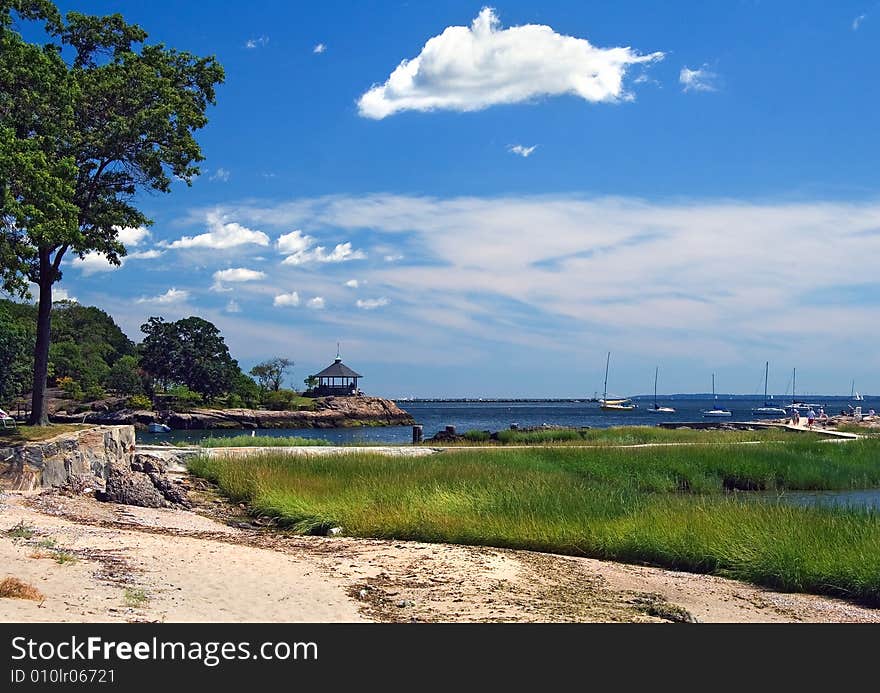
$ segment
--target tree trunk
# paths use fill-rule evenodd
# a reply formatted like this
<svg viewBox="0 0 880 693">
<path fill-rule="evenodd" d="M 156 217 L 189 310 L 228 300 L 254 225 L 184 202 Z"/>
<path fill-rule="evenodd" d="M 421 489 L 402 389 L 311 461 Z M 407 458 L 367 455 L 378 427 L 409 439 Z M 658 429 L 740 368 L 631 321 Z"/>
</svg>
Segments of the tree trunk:
<svg viewBox="0 0 880 693">
<path fill-rule="evenodd" d="M 51 329 L 52 287 L 54 276 L 48 254 L 40 251 L 40 266 L 39 283 L 40 289 L 36 341 L 34 355 L 34 375 L 32 391 L 32 402 L 30 424 L 36 426 L 44 426 L 49 424 L 46 396 L 46 389 L 48 370 L 48 363 Z"/>
</svg>

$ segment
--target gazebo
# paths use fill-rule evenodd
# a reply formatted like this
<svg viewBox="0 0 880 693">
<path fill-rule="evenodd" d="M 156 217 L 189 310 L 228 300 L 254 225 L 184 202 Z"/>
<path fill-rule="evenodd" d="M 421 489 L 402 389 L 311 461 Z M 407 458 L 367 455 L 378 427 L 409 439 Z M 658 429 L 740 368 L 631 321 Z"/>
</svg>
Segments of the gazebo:
<svg viewBox="0 0 880 693">
<path fill-rule="evenodd" d="M 341 357 L 337 356 L 332 364 L 312 377 L 318 379 L 318 384 L 308 393 L 314 396 L 353 396 L 359 393 L 357 382 L 359 378 L 363 377 L 342 363 Z"/>
</svg>

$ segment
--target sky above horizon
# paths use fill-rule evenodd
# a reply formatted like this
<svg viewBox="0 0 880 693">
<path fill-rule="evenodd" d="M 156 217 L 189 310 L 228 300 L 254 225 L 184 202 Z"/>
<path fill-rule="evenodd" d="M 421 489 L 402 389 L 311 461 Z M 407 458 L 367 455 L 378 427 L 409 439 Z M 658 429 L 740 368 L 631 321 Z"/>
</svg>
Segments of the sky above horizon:
<svg viewBox="0 0 880 693">
<path fill-rule="evenodd" d="M 154 225 L 121 232 L 130 253 L 120 269 L 97 256 L 68 260 L 56 294 L 107 310 L 136 342 L 146 318 L 201 316 L 216 323 L 243 369 L 274 355 L 294 359 L 293 384 L 332 362 L 339 341 L 344 362 L 365 376 L 361 387 L 370 394 L 394 397 L 580 397 L 602 392 L 607 352 L 611 352 L 609 395 L 649 394 L 659 365 L 661 392 L 709 392 L 714 372 L 717 392 L 763 393 L 764 362 L 770 361 L 770 391 L 784 393 L 797 366 L 798 393 L 879 392 L 876 259 L 880 244 L 880 198 L 877 185 L 880 2 L 677 2 L 441 2 L 134 2 L 82 2 L 58 2 L 60 9 L 99 14 L 118 12 L 150 33 L 148 41 L 219 58 L 227 73 L 206 127 L 197 134 L 207 160 L 192 188 L 178 182 L 170 195 L 142 195 L 138 200 Z"/>
</svg>

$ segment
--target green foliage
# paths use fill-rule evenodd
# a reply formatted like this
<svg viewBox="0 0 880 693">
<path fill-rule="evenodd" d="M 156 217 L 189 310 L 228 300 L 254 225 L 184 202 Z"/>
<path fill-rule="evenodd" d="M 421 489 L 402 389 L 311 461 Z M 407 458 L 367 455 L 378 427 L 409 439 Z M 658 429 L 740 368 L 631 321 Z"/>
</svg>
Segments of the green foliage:
<svg viewBox="0 0 880 693">
<path fill-rule="evenodd" d="M 203 396 L 199 393 L 192 390 L 185 385 L 177 385 L 168 390 L 168 395 L 171 397 L 178 403 L 184 406 L 194 406 L 203 403 Z"/>
<path fill-rule="evenodd" d="M 141 375 L 137 358 L 131 355 L 125 355 L 118 359 L 111 367 L 105 382 L 107 387 L 122 395 L 139 395 L 143 393 L 143 388 Z"/>
<path fill-rule="evenodd" d="M 297 457 L 268 453 L 248 458 L 247 466 L 234 459 L 198 458 L 189 464 L 190 471 L 216 482 L 229 497 L 249 504 L 254 514 L 269 515 L 300 532 L 314 532 L 328 526 L 343 525 L 349 535 L 520 548 L 633 562 L 647 562 L 675 569 L 714 573 L 786 590 L 833 594 L 880 604 L 880 513 L 842 508 L 830 509 L 789 506 L 765 495 L 761 503 L 749 492 L 731 492 L 735 487 L 772 490 L 880 488 L 880 440 L 868 439 L 836 445 L 799 438 L 750 445 L 714 444 L 620 449 L 608 446 L 589 449 L 570 447 L 448 451 L 426 459 L 362 454 Z"/>
<path fill-rule="evenodd" d="M 152 317 L 141 328 L 146 336 L 141 346 L 141 365 L 150 377 L 166 387 L 171 383 L 182 385 L 206 399 L 212 399 L 231 391 L 239 380 L 240 369 L 236 361 L 232 358 L 220 332 L 213 324 L 201 318 L 191 317 L 168 323 L 158 317 Z"/>
<path fill-rule="evenodd" d="M 128 398 L 127 403 L 128 407 L 133 409 L 148 410 L 152 410 L 152 402 L 148 396 L 137 394 L 139 395 L 134 395 Z"/>
<path fill-rule="evenodd" d="M 84 397 L 84 392 L 79 382 L 78 382 L 69 376 L 63 376 L 57 380 L 57 384 L 64 393 L 71 399 L 78 401 L 82 401 Z"/>
<path fill-rule="evenodd" d="M 283 389 L 266 393 L 263 400 L 264 405 L 269 409 L 279 411 L 290 411 L 316 408 L 313 399 L 303 397 L 293 390 Z"/>
<path fill-rule="evenodd" d="M 490 433 L 487 431 L 473 430 L 469 430 L 462 435 L 467 440 L 471 442 L 485 442 L 490 440 Z"/>
<path fill-rule="evenodd" d="M 103 383 L 110 373 L 110 368 L 100 355 L 103 350 L 92 345 L 82 345 L 75 341 L 56 341 L 51 344 L 49 355 L 50 371 L 56 380 L 67 377 L 77 380 L 86 388 L 92 388 Z"/>
<path fill-rule="evenodd" d="M 102 399 L 106 396 L 106 392 L 102 386 L 96 384 L 94 385 L 90 385 L 85 388 L 83 397 L 84 401 L 90 402 Z"/>
<path fill-rule="evenodd" d="M 34 331 L 33 325 L 15 315 L 5 307 L 7 302 L 0 302 L 0 403 L 9 400 L 26 392 L 32 377 L 33 338 Z"/>
<path fill-rule="evenodd" d="M 255 408 L 260 402 L 260 387 L 249 377 L 240 371 L 235 376 L 233 380 L 233 391 L 229 398 L 228 403 L 229 406 L 246 406 L 250 408 Z"/>
<path fill-rule="evenodd" d="M 256 378 L 259 384 L 260 392 L 273 391 L 279 391 L 283 382 L 284 376 L 286 371 L 293 367 L 294 363 L 291 359 L 276 357 L 258 364 L 251 369 L 250 375 Z"/>
</svg>

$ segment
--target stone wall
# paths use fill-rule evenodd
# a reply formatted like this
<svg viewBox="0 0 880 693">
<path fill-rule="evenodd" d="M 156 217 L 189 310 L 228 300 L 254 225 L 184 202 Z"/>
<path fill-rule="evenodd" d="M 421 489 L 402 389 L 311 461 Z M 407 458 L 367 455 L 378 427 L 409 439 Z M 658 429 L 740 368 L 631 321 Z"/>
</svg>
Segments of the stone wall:
<svg viewBox="0 0 880 693">
<path fill-rule="evenodd" d="M 55 486 L 68 486 L 82 490 L 89 488 L 98 491 L 106 491 L 106 482 L 114 465 L 130 466 L 135 448 L 135 431 L 132 425 L 98 427 L 60 435 L 47 440 L 0 448 L 0 488 L 15 490 L 30 490 Z"/>
</svg>

